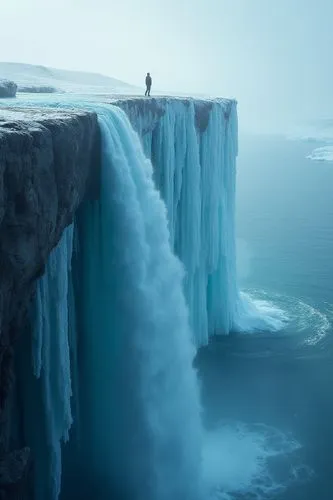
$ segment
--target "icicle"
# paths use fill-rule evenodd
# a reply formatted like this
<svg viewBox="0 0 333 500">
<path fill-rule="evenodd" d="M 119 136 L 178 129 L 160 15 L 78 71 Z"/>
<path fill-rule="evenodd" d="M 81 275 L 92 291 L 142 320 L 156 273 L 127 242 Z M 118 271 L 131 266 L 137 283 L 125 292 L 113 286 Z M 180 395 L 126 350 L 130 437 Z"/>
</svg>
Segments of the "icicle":
<svg viewBox="0 0 333 500">
<path fill-rule="evenodd" d="M 46 266 L 45 275 L 38 281 L 36 296 L 36 318 L 33 335 L 32 352 L 33 365 L 35 376 L 40 379 L 39 384 L 43 405 L 44 417 L 39 415 L 35 425 L 38 425 L 38 419 L 43 418 L 40 433 L 44 427 L 46 433 L 44 437 L 34 432 L 30 445 L 40 450 L 36 455 L 35 467 L 37 488 L 36 500 L 56 500 L 60 494 L 61 484 L 61 441 L 68 440 L 70 428 L 72 424 L 71 401 L 72 392 L 71 377 L 70 351 L 69 347 L 70 337 L 69 317 L 70 312 L 70 289 L 72 285 L 69 281 L 73 244 L 73 225 L 66 228 L 58 245 L 51 253 Z M 44 438 L 46 442 L 42 444 Z"/>
<path fill-rule="evenodd" d="M 198 131 L 196 127 L 196 108 L 199 104 L 194 100 L 179 100 L 173 101 L 162 101 L 158 104 L 163 108 L 163 114 L 148 134 L 142 136 L 146 154 L 151 158 L 154 168 L 154 178 L 167 208 L 171 244 L 185 267 L 184 292 L 189 306 L 191 327 L 194 333 L 194 340 L 197 346 L 207 344 L 210 334 L 227 334 L 232 327 L 234 319 L 238 294 L 236 277 L 234 219 L 235 177 L 235 160 L 237 153 L 237 121 L 236 106 L 229 101 L 222 100 L 212 101 L 206 130 Z M 131 120 L 138 132 L 142 135 L 143 126 L 139 116 L 134 115 Z"/>
</svg>

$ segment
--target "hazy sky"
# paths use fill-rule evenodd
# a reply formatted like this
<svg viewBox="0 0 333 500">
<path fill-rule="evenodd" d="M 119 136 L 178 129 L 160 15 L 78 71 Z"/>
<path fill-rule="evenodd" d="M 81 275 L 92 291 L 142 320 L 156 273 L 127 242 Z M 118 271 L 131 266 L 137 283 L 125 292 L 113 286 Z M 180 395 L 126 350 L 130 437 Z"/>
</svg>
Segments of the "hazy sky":
<svg viewBox="0 0 333 500">
<path fill-rule="evenodd" d="M 265 120 L 279 121 L 280 119 L 324 115 L 333 116 L 333 0 L 89 0 L 0 0 L 0 60 L 39 64 L 68 69 L 77 69 L 100 72 L 141 86 L 147 70 L 152 73 L 155 89 L 236 97 L 239 102 L 240 112 L 248 120 L 258 120 L 259 115 Z"/>
</svg>

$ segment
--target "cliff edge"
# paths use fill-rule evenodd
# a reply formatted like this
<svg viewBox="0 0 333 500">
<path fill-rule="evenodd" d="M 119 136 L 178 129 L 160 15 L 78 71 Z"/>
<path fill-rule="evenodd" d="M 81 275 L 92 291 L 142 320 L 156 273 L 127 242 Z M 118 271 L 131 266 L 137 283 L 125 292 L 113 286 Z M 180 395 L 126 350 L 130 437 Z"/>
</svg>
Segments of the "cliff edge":
<svg viewBox="0 0 333 500">
<path fill-rule="evenodd" d="M 5 458 L 8 448 L 8 433 L 7 402 L 13 380 L 13 345 L 18 335 L 28 323 L 27 318 L 28 305 L 34 292 L 36 279 L 43 274 L 46 261 L 51 250 L 58 242 L 65 227 L 70 223 L 79 204 L 89 189 L 88 185 L 98 134 L 97 116 L 92 112 L 46 109 L 39 110 L 0 108 L 0 315 L 0 489 L 13 488 L 12 481 L 17 484 L 8 472 L 9 464 L 16 476 L 23 467 L 13 466 L 13 452 Z M 21 454 L 15 454 L 18 465 L 28 456 L 24 449 Z"/>
</svg>

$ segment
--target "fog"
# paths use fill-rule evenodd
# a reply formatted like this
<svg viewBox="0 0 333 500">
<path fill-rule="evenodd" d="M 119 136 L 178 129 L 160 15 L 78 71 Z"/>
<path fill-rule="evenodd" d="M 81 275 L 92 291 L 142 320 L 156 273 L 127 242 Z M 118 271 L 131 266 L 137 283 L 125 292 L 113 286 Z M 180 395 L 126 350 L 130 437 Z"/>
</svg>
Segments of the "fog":
<svg viewBox="0 0 333 500">
<path fill-rule="evenodd" d="M 95 71 L 138 85 L 143 85 L 145 73 L 149 71 L 153 74 L 154 91 L 218 95 L 238 98 L 241 124 L 248 128 L 265 130 L 280 129 L 290 122 L 333 115 L 333 71 L 331 63 L 333 4 L 332 0 L 281 0 L 277 2 L 262 0 L 162 0 L 123 0 L 117 3 L 106 0 L 59 0 L 55 3 L 46 3 L 42 0 L 16 1 L 0 0 L 1 15 L 0 26 L 0 60 L 38 64 L 67 69 Z"/>
</svg>

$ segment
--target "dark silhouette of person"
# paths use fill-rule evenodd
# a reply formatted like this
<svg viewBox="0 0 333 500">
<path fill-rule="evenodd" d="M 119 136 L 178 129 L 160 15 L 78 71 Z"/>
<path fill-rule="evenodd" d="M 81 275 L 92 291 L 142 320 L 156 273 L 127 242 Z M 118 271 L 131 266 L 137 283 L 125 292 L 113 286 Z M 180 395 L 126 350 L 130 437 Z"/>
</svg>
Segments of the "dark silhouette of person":
<svg viewBox="0 0 333 500">
<path fill-rule="evenodd" d="M 149 72 L 148 71 L 145 81 L 146 85 L 146 89 L 145 96 L 150 96 L 150 92 L 152 84 L 152 79 Z"/>
</svg>

